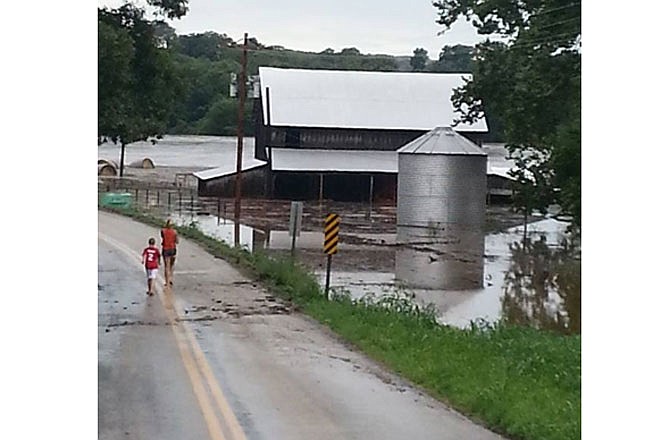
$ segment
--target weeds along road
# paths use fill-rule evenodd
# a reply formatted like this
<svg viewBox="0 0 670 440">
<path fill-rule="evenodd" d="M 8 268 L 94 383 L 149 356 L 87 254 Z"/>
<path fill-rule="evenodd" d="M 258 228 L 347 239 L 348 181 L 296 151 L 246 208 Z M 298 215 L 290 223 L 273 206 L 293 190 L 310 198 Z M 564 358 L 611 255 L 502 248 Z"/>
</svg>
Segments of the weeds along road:
<svg viewBox="0 0 670 440">
<path fill-rule="evenodd" d="M 400 379 L 338 341 L 327 329 L 296 312 L 220 259 L 216 259 L 195 244 L 182 239 L 178 248 L 173 289 L 163 289 L 162 273 L 157 296 L 147 298 L 145 274 L 139 257 L 150 236 L 159 239 L 159 230 L 117 215 L 98 212 L 98 347 L 99 439 L 210 439 L 214 440 L 265 439 L 497 439 L 501 438 L 434 400 L 413 389 Z"/>
</svg>

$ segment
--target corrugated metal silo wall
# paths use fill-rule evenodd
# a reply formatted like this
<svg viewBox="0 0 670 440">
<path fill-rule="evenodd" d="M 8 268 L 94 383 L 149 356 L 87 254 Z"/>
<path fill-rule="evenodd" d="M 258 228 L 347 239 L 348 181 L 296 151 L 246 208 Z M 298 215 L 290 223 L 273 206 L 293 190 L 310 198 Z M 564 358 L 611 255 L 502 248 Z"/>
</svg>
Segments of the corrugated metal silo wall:
<svg viewBox="0 0 670 440">
<path fill-rule="evenodd" d="M 399 154 L 398 163 L 398 188 L 397 221 L 398 226 L 435 226 L 449 223 L 476 226 L 482 226 L 485 220 L 486 186 L 486 156 L 462 155 Z"/>
<path fill-rule="evenodd" d="M 486 188 L 486 156 L 407 154 L 399 154 L 397 222 L 397 242 L 402 245 L 396 255 L 396 277 L 411 287 L 433 289 L 459 290 L 480 288 L 483 284 L 484 233 Z"/>
</svg>

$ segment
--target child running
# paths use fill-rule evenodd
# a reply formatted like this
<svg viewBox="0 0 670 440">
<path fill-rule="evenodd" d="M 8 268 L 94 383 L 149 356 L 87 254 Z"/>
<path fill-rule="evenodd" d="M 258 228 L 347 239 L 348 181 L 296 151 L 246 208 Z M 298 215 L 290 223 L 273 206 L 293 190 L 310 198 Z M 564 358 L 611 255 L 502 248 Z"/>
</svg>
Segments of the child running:
<svg viewBox="0 0 670 440">
<path fill-rule="evenodd" d="M 144 249 L 142 255 L 142 262 L 146 270 L 148 291 L 146 292 L 148 296 L 153 296 L 154 292 L 154 281 L 157 277 L 158 269 L 160 265 L 160 251 L 155 245 L 155 238 L 150 238 L 148 242 L 149 246 Z"/>
</svg>

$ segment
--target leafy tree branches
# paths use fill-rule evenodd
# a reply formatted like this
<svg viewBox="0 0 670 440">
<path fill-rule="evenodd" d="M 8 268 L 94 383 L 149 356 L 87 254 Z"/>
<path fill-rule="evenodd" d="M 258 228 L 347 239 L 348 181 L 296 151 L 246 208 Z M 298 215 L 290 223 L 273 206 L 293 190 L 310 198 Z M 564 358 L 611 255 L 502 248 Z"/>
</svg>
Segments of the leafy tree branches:
<svg viewBox="0 0 670 440">
<path fill-rule="evenodd" d="M 145 17 L 145 10 L 128 2 L 117 9 L 98 8 L 98 142 L 109 141 L 121 144 L 120 174 L 123 175 L 125 145 L 132 142 L 162 135 L 166 130 L 169 117 L 179 90 L 170 54 L 164 45 L 166 34 L 160 39 L 155 33 L 156 25 Z M 148 0 L 148 4 L 159 8 L 157 13 L 172 18 L 182 17 L 186 12 L 187 0 Z"/>
<path fill-rule="evenodd" d="M 413 71 L 420 71 L 424 70 L 429 59 L 427 51 L 423 48 L 416 48 L 413 53 L 413 57 L 409 60 Z"/>
<path fill-rule="evenodd" d="M 499 117 L 510 156 L 517 163 L 513 175 L 519 180 L 515 202 L 518 208 L 526 212 L 532 209 L 545 210 L 549 204 L 558 203 L 564 212 L 572 216 L 575 229 L 579 228 L 581 217 L 581 170 L 580 161 L 581 139 L 580 125 L 581 99 L 581 55 L 580 51 L 581 27 L 580 0 L 532 0 L 524 2 L 513 0 L 442 0 L 432 3 L 438 8 L 439 22 L 449 28 L 460 17 L 464 17 L 473 23 L 480 34 L 500 36 L 504 41 L 486 41 L 477 45 L 474 52 L 473 79 L 455 93 L 453 100 L 462 121 L 473 121 L 491 113 Z"/>
</svg>

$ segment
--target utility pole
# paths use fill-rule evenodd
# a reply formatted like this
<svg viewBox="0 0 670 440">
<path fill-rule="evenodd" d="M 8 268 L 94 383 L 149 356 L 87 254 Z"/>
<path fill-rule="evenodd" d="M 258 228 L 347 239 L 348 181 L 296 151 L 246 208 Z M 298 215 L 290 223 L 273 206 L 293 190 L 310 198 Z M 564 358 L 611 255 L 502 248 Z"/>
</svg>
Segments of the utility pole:
<svg viewBox="0 0 670 440">
<path fill-rule="evenodd" d="M 120 168 L 120 173 L 119 177 L 123 177 L 124 166 L 125 156 L 125 143 L 123 140 L 121 143 L 121 149 Z"/>
<path fill-rule="evenodd" d="M 241 72 L 238 81 L 238 98 L 239 96 L 238 113 L 237 142 L 237 163 L 235 183 L 235 203 L 234 212 L 236 224 L 239 224 L 241 205 L 241 179 L 242 165 L 243 147 L 244 125 L 244 107 L 246 94 L 247 41 L 248 33 L 244 33 L 244 40 L 241 64 Z M 236 245 L 238 244 L 238 240 L 236 240 Z"/>
</svg>

